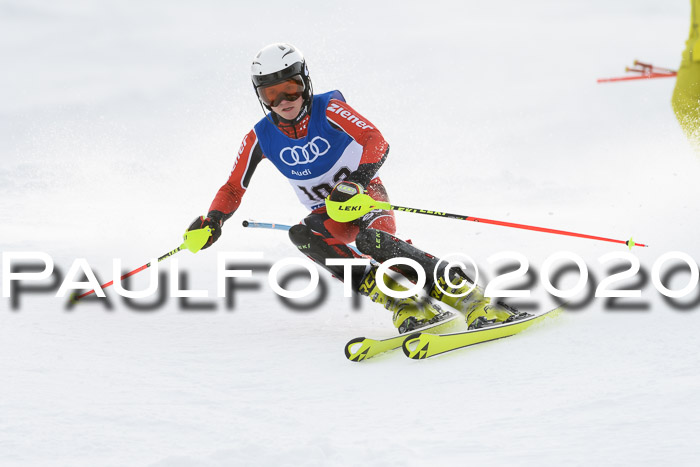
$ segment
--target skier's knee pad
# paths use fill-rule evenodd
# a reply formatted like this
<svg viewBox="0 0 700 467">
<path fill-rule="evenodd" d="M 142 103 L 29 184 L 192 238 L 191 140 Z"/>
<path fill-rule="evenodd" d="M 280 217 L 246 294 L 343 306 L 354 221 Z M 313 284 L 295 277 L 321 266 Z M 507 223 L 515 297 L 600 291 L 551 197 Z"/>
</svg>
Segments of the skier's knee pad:
<svg viewBox="0 0 700 467">
<path fill-rule="evenodd" d="M 289 229 L 288 233 L 290 239 L 295 246 L 299 247 L 304 246 L 309 244 L 313 235 L 312 230 L 307 226 L 303 224 L 296 224 Z"/>
<path fill-rule="evenodd" d="M 298 249 L 302 253 L 331 272 L 335 277 L 344 278 L 344 266 L 329 266 L 325 264 L 328 258 L 354 258 L 352 251 L 346 245 L 338 242 L 331 238 L 332 244 L 325 238 L 308 226 L 303 224 L 298 224 L 290 228 L 289 233 L 290 240 Z M 355 268 L 352 272 L 352 284 L 359 287 L 359 283 L 365 271 L 359 268 Z"/>
<path fill-rule="evenodd" d="M 378 229 L 367 229 L 362 231 L 356 236 L 355 241 L 357 247 L 363 254 L 371 256 L 376 260 L 382 262 L 395 256 L 395 243 L 401 241 L 389 233 Z"/>
<path fill-rule="evenodd" d="M 375 229 L 366 229 L 359 232 L 355 239 L 355 243 L 360 252 L 366 255 L 372 256 L 373 249 L 376 249 L 377 239 L 383 232 Z"/>
</svg>

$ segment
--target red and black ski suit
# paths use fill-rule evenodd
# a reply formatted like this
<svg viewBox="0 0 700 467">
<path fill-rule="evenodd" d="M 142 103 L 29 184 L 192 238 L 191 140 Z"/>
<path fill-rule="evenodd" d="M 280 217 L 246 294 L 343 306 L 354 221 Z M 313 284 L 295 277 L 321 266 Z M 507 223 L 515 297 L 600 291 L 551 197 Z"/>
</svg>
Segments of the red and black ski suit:
<svg viewBox="0 0 700 467">
<path fill-rule="evenodd" d="M 343 278 L 342 267 L 325 266 L 325 259 L 329 257 L 349 257 L 358 256 L 346 245 L 353 242 L 361 231 L 375 229 L 392 234 L 396 231 L 393 211 L 376 210 L 353 222 L 340 223 L 329 218 L 325 206 L 315 207 L 297 226 L 290 229 L 290 237 L 293 243 L 310 258 L 328 269 L 337 277 Z M 328 122 L 336 129 L 343 131 L 362 147 L 362 152 L 359 165 L 346 179 L 364 186 L 372 198 L 382 201 L 389 201 L 385 188 L 376 174 L 388 155 L 389 146 L 379 130 L 346 103 L 332 98 L 327 109 L 312 109 L 313 112 L 325 111 Z M 251 130 L 243 140 L 232 171 L 227 181 L 219 190 L 210 206 L 209 217 L 218 217 L 223 220 L 228 219 L 238 208 L 258 164 L 266 157 L 261 148 L 255 130 Z M 277 128 L 290 138 L 297 139 L 306 137 L 310 113 L 295 123 L 284 121 L 273 113 L 268 116 L 273 119 Z M 339 106 L 368 124 L 361 127 L 342 117 L 330 109 L 338 109 Z M 353 283 L 359 282 L 361 277 L 354 270 Z"/>
</svg>

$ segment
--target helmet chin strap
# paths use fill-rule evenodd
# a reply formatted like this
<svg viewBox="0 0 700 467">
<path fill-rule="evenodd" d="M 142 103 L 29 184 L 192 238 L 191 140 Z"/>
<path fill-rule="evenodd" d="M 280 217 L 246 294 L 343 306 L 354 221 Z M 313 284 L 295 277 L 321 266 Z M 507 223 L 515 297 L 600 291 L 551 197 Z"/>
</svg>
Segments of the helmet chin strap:
<svg viewBox="0 0 700 467">
<path fill-rule="evenodd" d="M 291 124 L 295 125 L 298 123 L 310 113 L 311 107 L 311 99 L 306 99 L 303 104 L 297 116 L 292 120 L 287 120 L 281 117 L 279 118 Z"/>
</svg>

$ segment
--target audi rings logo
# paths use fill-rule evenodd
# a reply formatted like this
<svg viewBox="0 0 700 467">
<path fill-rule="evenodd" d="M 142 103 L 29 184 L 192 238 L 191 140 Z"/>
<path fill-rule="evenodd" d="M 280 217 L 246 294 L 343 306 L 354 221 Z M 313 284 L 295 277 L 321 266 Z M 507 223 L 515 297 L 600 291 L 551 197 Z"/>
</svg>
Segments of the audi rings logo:
<svg viewBox="0 0 700 467">
<path fill-rule="evenodd" d="M 314 162 L 318 157 L 327 153 L 330 148 L 329 142 L 325 139 L 319 136 L 317 136 L 303 146 L 296 146 L 284 148 L 280 152 L 280 160 L 289 166 L 304 165 Z"/>
</svg>

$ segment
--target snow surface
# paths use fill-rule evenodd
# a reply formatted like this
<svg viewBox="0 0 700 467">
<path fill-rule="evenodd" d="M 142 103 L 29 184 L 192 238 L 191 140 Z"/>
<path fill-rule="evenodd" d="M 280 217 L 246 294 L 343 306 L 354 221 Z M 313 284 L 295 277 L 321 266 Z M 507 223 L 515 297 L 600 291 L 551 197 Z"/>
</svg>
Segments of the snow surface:
<svg viewBox="0 0 700 467">
<path fill-rule="evenodd" d="M 109 290 L 110 310 L 100 301 L 87 301 L 70 310 L 54 293 L 21 294 L 19 309 L 0 301 L 0 466 L 182 466 L 467 465 L 696 465 L 700 430 L 700 361 L 698 287 L 678 310 L 662 299 L 648 278 L 654 261 L 669 250 L 700 258 L 697 240 L 700 161 L 685 141 L 670 108 L 673 79 L 597 86 L 595 78 L 619 75 L 635 58 L 668 67 L 677 67 L 688 29 L 688 0 L 499 1 L 311 2 L 152 2 L 0 0 L 0 198 L 0 244 L 3 252 L 42 251 L 51 255 L 64 275 L 75 258 L 85 258 L 103 281 L 111 277 L 112 257 L 133 268 L 177 246 L 185 226 L 206 208 L 228 174 L 243 136 L 262 115 L 248 80 L 248 64 L 257 50 L 271 41 L 291 41 L 306 53 L 316 91 L 341 89 L 350 103 L 380 128 L 391 144 L 391 154 L 381 173 L 394 203 L 621 238 L 631 235 L 652 247 L 635 251 L 647 276 L 619 284 L 640 287 L 647 310 L 611 311 L 601 297 L 536 330 L 427 361 L 410 361 L 398 351 L 357 365 L 344 359 L 343 346 L 351 337 L 393 335 L 389 312 L 368 302 L 355 311 L 338 283 L 321 273 L 330 289 L 326 305 L 306 313 L 287 310 L 257 272 L 258 291 L 238 290 L 233 311 L 216 297 L 216 251 L 265 251 L 265 262 L 298 256 L 282 232 L 239 228 L 242 219 L 294 224 L 305 212 L 272 164 L 260 165 L 243 204 L 216 247 L 196 255 L 184 252 L 167 261 L 188 274 L 189 288 L 209 290 L 212 310 L 186 311 L 175 297 L 153 311 L 134 311 Z M 399 213 L 399 234 L 434 254 L 467 253 L 489 272 L 488 256 L 507 249 L 524 253 L 536 273 L 550 254 L 566 249 L 584 257 L 597 281 L 611 272 L 597 258 L 622 246 Z M 529 301 L 544 309 L 555 304 L 537 280 Z M 669 286 L 680 289 L 689 277 L 678 274 Z M 133 285 L 145 286 L 149 274 L 143 273 Z"/>
</svg>

